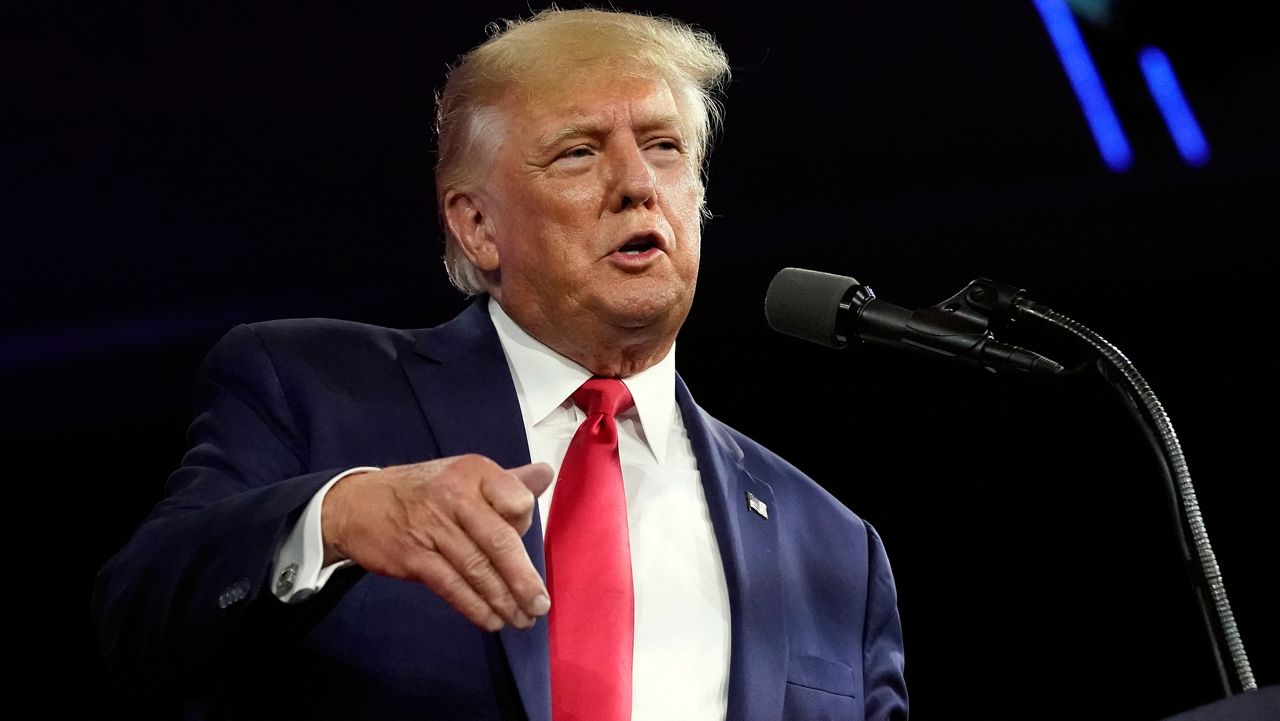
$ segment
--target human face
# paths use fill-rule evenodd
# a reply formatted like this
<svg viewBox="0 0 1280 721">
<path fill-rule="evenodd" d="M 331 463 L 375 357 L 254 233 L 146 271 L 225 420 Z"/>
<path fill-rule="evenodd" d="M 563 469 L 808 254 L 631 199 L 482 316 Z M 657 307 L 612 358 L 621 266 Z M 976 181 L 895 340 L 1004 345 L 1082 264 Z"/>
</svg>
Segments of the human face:
<svg viewBox="0 0 1280 721">
<path fill-rule="evenodd" d="M 531 334 L 579 363 L 608 349 L 600 346 L 637 344 L 665 354 L 688 313 L 694 293 L 700 253 L 700 181 L 689 156 L 676 98 L 665 80 L 644 77 L 597 77 L 558 91 L 526 92 L 503 103 L 506 131 L 484 190 L 477 194 L 494 255 L 496 283 L 492 293 L 507 312 Z"/>
</svg>

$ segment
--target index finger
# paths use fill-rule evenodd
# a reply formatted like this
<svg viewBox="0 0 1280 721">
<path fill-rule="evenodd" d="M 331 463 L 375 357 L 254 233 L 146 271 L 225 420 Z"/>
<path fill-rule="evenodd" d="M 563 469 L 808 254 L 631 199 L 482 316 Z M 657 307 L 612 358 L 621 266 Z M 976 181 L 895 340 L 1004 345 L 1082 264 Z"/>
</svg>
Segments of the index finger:
<svg viewBox="0 0 1280 721">
<path fill-rule="evenodd" d="M 537 498 L 550 484 L 553 474 L 550 466 L 544 463 L 535 463 L 513 468 L 507 471 L 509 478 L 499 473 L 482 479 L 481 493 L 487 502 L 522 535 L 527 531 L 531 524 Z"/>
</svg>

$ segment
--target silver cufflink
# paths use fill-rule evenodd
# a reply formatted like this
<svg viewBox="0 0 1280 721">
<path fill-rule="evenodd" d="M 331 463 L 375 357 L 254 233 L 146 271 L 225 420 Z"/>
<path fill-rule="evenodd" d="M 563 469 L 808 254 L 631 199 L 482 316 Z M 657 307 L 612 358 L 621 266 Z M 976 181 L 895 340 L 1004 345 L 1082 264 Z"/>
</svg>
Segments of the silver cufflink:
<svg viewBox="0 0 1280 721">
<path fill-rule="evenodd" d="M 277 579 L 275 590 L 276 596 L 282 596 L 288 593 L 293 587 L 295 583 L 298 569 L 298 563 L 291 563 L 284 568 L 280 573 Z"/>
</svg>

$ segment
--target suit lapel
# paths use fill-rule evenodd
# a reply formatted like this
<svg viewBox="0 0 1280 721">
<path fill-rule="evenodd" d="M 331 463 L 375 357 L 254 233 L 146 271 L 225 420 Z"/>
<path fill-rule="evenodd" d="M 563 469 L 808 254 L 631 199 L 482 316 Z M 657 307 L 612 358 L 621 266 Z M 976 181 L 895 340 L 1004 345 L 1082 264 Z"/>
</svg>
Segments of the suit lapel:
<svg viewBox="0 0 1280 721">
<path fill-rule="evenodd" d="M 414 356 L 406 358 L 403 367 L 443 457 L 472 453 L 482 454 L 507 468 L 529 463 L 528 446 L 514 386 L 505 356 L 486 309 L 487 296 L 482 296 L 451 322 L 419 334 Z M 547 624 L 543 620 L 525 632 L 508 626 L 498 633 L 518 691 L 529 721 L 550 721 L 550 674 Z M 541 575 L 546 578 L 540 515 L 535 511 L 532 526 L 523 538 L 528 555 Z"/>
<path fill-rule="evenodd" d="M 736 721 L 761 721 L 781 718 L 784 703 L 787 643 L 778 556 L 777 514 L 786 511 L 775 506 L 772 488 L 744 470 L 742 450 L 720 425 L 697 407 L 682 380 L 677 377 L 676 390 L 678 404 L 698 463 L 704 491 L 724 567 L 731 612 L 731 649 L 727 717 Z M 767 506 L 769 519 L 749 507 L 747 493 Z"/>
</svg>

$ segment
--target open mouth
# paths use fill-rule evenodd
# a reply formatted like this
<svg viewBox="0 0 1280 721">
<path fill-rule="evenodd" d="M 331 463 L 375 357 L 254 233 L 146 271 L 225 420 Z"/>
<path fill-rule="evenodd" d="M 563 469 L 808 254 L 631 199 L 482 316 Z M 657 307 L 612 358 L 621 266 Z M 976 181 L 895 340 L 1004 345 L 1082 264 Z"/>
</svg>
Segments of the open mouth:
<svg viewBox="0 0 1280 721">
<path fill-rule="evenodd" d="M 642 236 L 632 240 L 619 247 L 615 252 L 621 253 L 625 255 L 640 255 L 659 247 L 656 239 L 652 236 Z"/>
</svg>

